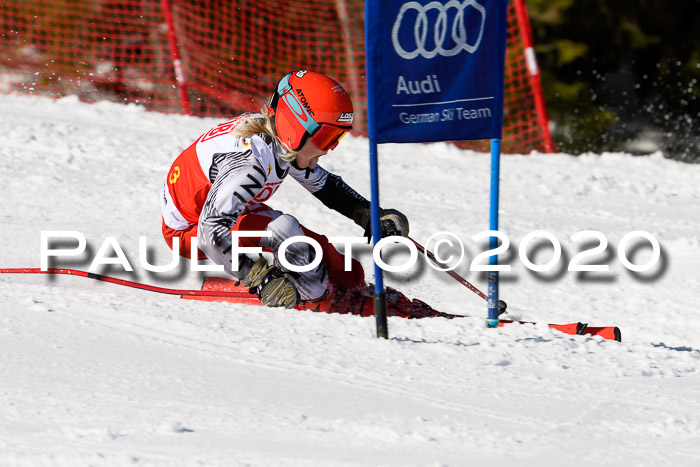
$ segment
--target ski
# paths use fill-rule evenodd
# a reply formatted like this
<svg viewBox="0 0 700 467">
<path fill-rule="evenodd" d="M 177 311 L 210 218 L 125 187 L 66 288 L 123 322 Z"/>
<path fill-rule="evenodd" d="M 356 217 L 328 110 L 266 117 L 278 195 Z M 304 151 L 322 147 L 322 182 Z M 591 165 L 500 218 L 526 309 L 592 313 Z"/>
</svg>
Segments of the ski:
<svg viewBox="0 0 700 467">
<path fill-rule="evenodd" d="M 241 292 L 236 291 L 232 292 L 222 291 L 211 291 L 191 289 L 176 289 L 166 288 L 144 284 L 80 270 L 60 268 L 49 268 L 45 270 L 38 268 L 5 268 L 0 270 L 0 273 L 11 274 L 17 274 L 21 273 L 28 274 L 54 274 L 84 277 L 96 280 L 138 289 L 159 293 L 192 297 L 197 296 L 202 297 L 207 296 L 222 297 L 231 297 L 233 298 L 241 296 Z"/>
<path fill-rule="evenodd" d="M 599 336 L 605 339 L 621 342 L 621 332 L 619 328 L 615 326 L 595 327 L 589 326 L 585 323 L 577 322 L 578 323 L 562 324 L 548 324 L 548 327 L 552 328 L 564 333 L 574 335 L 584 335 Z M 501 319 L 499 322 L 499 327 L 502 327 L 508 324 L 530 324 L 535 325 L 535 322 L 522 321 L 506 320 Z"/>
<path fill-rule="evenodd" d="M 548 324 L 547 326 L 563 333 L 573 335 L 582 335 L 599 336 L 607 340 L 621 341 L 621 333 L 619 328 L 613 326 L 601 327 L 592 327 L 580 322 L 565 324 Z M 256 297 L 248 294 L 246 290 L 241 289 L 233 280 L 216 277 L 209 277 L 204 280 L 202 290 L 213 291 L 217 290 L 240 294 L 242 298 L 236 299 L 236 303 L 245 303 L 255 305 L 262 305 Z M 183 296 L 182 299 L 188 299 L 212 301 L 232 301 L 228 298 L 210 296 Z M 538 324 L 534 322 L 500 319 L 499 328 L 509 324 Z M 442 317 L 449 319 L 464 318 L 473 318 L 469 316 L 440 313 Z M 332 310 L 333 305 L 331 300 L 330 307 L 316 308 L 312 311 L 338 312 L 338 310 Z M 372 297 L 370 290 L 364 303 L 370 305 Z M 418 302 L 425 307 L 429 305 L 414 299 L 411 304 Z M 296 306 L 300 310 L 310 309 L 303 306 Z M 373 307 L 367 306 L 368 311 L 373 312 Z M 339 301 L 346 301 L 346 297 L 340 297 Z M 389 316 L 392 316 L 391 307 L 389 307 Z M 387 289 L 388 294 L 391 295 L 391 289 Z M 369 313 L 361 316 L 370 316 Z"/>
</svg>

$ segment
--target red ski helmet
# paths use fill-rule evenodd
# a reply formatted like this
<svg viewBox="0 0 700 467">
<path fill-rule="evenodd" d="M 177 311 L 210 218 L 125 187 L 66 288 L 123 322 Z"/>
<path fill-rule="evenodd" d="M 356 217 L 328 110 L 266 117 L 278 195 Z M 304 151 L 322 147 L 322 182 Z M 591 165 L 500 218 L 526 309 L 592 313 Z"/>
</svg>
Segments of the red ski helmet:
<svg viewBox="0 0 700 467">
<path fill-rule="evenodd" d="M 268 115 L 272 120 L 278 136 L 282 142 L 294 151 L 299 151 L 309 138 L 320 149 L 324 151 L 334 149 L 342 137 L 352 130 L 353 110 L 351 99 L 343 87 L 334 80 L 322 74 L 301 70 L 286 75 L 278 84 L 268 106 Z"/>
</svg>

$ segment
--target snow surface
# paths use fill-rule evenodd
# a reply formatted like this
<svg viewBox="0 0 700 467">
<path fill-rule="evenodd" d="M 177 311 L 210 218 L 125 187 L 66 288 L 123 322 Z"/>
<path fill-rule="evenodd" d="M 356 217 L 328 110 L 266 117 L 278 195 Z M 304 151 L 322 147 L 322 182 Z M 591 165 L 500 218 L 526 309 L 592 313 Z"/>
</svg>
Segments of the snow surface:
<svg viewBox="0 0 700 467">
<path fill-rule="evenodd" d="M 514 325 L 496 330 L 484 329 L 485 302 L 445 274 L 421 264 L 409 272 L 386 276 L 386 283 L 443 311 L 472 316 L 458 320 L 389 318 L 390 340 L 375 339 L 374 319 L 186 300 L 77 277 L 0 274 L 0 465 L 131 465 L 162 466 L 181 465 L 406 465 L 451 466 L 700 465 L 700 350 L 699 273 L 700 167 L 665 159 L 661 154 L 641 158 L 625 154 L 554 155 L 532 154 L 501 158 L 501 229 L 512 243 L 501 263 L 513 264 L 513 271 L 502 274 L 501 297 L 509 303 L 510 318 L 555 323 L 583 322 L 621 327 L 623 343 L 557 333 L 544 326 Z M 6 94 L 0 97 L 0 171 L 3 186 L 0 201 L 0 267 L 39 267 L 41 230 L 77 230 L 88 238 L 88 254 L 54 261 L 53 265 L 86 269 L 105 238 L 114 235 L 136 271 L 128 274 L 118 266 L 102 267 L 101 273 L 172 288 L 199 288 L 204 273 L 190 271 L 188 260 L 172 273 L 152 274 L 139 265 L 138 238 L 147 236 L 151 261 L 164 265 L 171 255 L 160 235 L 161 217 L 158 193 L 173 158 L 218 120 L 148 113 L 139 107 L 102 103 L 87 106 L 73 97 L 58 100 Z M 412 236 L 422 242 L 441 229 L 459 234 L 472 256 L 482 250 L 468 238 L 488 228 L 489 157 L 443 144 L 424 145 L 385 145 L 380 148 L 382 205 L 401 209 L 412 221 Z M 326 209 L 291 180 L 269 202 L 318 232 L 336 236 L 361 235 L 354 223 Z M 349 137 L 321 162 L 365 195 L 369 193 L 367 140 Z M 662 243 L 660 266 L 646 274 L 632 274 L 616 258 L 620 238 L 633 230 L 648 230 Z M 518 241 L 534 229 L 550 231 L 564 246 L 560 266 L 548 274 L 527 271 L 517 254 Z M 567 273 L 565 264 L 582 248 L 568 237 L 591 228 L 604 233 L 610 243 L 606 251 L 588 261 L 611 265 L 610 273 Z M 484 275 L 470 272 L 467 261 L 456 271 L 485 290 Z M 355 253 L 372 279 L 371 249 L 358 247 Z M 650 247 L 629 249 L 630 260 L 640 265 L 650 257 Z M 542 265 L 552 256 L 550 247 L 533 248 L 533 260 Z M 408 257 L 399 249 L 392 262 Z"/>
</svg>

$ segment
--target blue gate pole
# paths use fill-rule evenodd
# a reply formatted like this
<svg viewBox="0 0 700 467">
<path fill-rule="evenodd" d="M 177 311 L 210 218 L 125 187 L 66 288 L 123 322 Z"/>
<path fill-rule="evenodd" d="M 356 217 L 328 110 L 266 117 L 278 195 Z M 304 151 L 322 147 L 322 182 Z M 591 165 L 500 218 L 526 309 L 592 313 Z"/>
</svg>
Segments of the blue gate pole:
<svg viewBox="0 0 700 467">
<path fill-rule="evenodd" d="M 366 81 L 367 85 L 367 117 L 369 144 L 371 193 L 371 230 L 374 241 L 374 247 L 381 239 L 378 163 L 376 137 L 376 121 L 374 100 L 375 96 L 374 82 L 375 78 L 376 49 L 372 46 L 373 42 L 369 35 L 370 25 L 379 18 L 379 12 L 371 9 L 378 10 L 378 4 L 366 1 L 365 6 Z M 383 271 L 375 261 L 375 276 L 374 309 L 376 321 L 376 328 L 377 338 L 383 338 L 388 339 L 388 331 L 386 297 L 383 281 Z"/>
<path fill-rule="evenodd" d="M 371 188 L 371 230 L 375 248 L 381 238 L 381 232 L 379 198 L 378 167 L 377 146 L 372 137 L 370 137 L 370 166 Z M 374 309 L 376 321 L 376 327 L 377 337 L 388 339 L 387 307 L 386 300 L 386 295 L 383 283 L 383 271 L 379 265 L 375 261 L 375 278 Z"/>
<path fill-rule="evenodd" d="M 494 231 L 498 231 L 499 191 L 500 161 L 501 147 L 501 143 L 500 139 L 491 139 L 491 180 L 490 203 L 490 230 Z M 498 327 L 498 315 L 499 311 L 498 302 L 498 271 L 488 271 L 488 287 L 487 294 L 488 298 L 487 302 L 488 310 L 487 327 Z M 497 237 L 490 236 L 489 247 L 492 250 L 498 247 L 498 241 Z M 496 254 L 489 257 L 489 264 L 494 266 L 498 264 L 498 258 Z"/>
</svg>

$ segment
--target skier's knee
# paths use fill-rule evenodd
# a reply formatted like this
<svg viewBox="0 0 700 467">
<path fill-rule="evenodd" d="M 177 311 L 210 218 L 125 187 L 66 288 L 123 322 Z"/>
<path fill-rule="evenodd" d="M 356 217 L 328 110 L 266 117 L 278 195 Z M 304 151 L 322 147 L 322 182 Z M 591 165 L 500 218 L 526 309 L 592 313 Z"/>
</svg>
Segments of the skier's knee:
<svg viewBox="0 0 700 467">
<path fill-rule="evenodd" d="M 270 241 L 279 243 L 291 237 L 304 235 L 304 233 L 300 223 L 294 216 L 287 214 L 283 214 L 269 223 L 266 230 L 272 234 Z"/>
</svg>

